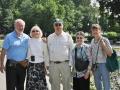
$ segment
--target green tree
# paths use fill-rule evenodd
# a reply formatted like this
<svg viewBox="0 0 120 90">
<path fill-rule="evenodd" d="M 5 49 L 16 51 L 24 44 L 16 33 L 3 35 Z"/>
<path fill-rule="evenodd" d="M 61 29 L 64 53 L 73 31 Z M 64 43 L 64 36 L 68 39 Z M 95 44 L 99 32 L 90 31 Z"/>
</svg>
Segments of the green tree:
<svg viewBox="0 0 120 90">
<path fill-rule="evenodd" d="M 107 26 L 108 31 L 115 31 L 119 33 L 120 33 L 119 29 L 117 28 L 120 27 L 120 0 L 96 0 L 99 2 L 100 6 L 99 10 L 100 9 L 101 18 L 102 17 L 104 17 L 104 21 L 106 17 L 106 21 L 108 22 L 108 28 Z"/>
<path fill-rule="evenodd" d="M 0 0 L 0 9 L 1 7 L 0 12 L 1 10 L 0 19 L 1 19 L 0 22 L 0 27 L 6 31 L 7 32 L 9 32 L 9 29 L 12 25 L 14 17 L 13 12 L 14 9 L 16 4 L 17 0 L 6 0 L 8 1 L 4 0 Z"/>
</svg>

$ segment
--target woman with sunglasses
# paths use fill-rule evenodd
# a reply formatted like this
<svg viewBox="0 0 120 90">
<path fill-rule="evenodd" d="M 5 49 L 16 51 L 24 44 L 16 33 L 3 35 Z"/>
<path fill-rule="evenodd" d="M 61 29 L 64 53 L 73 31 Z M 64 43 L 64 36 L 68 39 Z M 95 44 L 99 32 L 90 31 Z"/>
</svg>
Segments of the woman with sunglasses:
<svg viewBox="0 0 120 90">
<path fill-rule="evenodd" d="M 91 63 L 92 63 L 90 59 L 90 52 L 89 54 L 90 50 L 89 45 L 84 43 L 85 37 L 85 36 L 84 32 L 80 31 L 76 33 L 76 43 L 75 47 L 72 52 L 72 61 L 70 63 L 72 67 L 73 65 L 73 89 L 76 90 L 90 90 L 90 79 Z"/>
<path fill-rule="evenodd" d="M 27 71 L 27 75 L 26 86 L 26 90 L 48 90 L 45 76 L 46 72 L 45 67 L 45 63 L 46 65 L 45 61 L 48 60 L 48 55 L 47 46 L 41 38 L 43 34 L 40 28 L 36 25 L 37 26 L 33 26 L 30 32 L 31 39 L 29 41 L 29 46 L 27 58 L 29 62 L 28 68 Z"/>
</svg>

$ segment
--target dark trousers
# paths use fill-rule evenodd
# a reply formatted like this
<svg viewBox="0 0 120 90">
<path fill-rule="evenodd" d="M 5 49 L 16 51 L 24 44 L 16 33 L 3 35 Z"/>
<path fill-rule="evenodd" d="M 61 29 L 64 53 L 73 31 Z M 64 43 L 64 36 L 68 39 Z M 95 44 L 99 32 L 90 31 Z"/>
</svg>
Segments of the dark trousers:
<svg viewBox="0 0 120 90">
<path fill-rule="evenodd" d="M 79 78 L 73 77 L 73 90 L 90 90 L 90 78 L 86 79 L 88 80 L 84 79 L 84 77 Z"/>
<path fill-rule="evenodd" d="M 24 90 L 24 84 L 26 72 L 26 69 L 19 64 L 18 63 L 16 64 L 17 63 L 12 63 L 8 61 L 7 60 L 6 67 L 6 82 L 7 90 Z"/>
</svg>

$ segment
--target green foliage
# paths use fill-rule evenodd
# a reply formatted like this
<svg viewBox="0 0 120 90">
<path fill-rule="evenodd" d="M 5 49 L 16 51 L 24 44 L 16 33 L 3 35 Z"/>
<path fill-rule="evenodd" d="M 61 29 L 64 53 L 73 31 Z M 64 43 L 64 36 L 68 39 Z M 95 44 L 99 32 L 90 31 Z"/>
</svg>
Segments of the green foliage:
<svg viewBox="0 0 120 90">
<path fill-rule="evenodd" d="M 0 50 L 1 50 L 3 42 L 3 40 L 0 40 Z"/>
<path fill-rule="evenodd" d="M 59 18 L 63 19 L 64 23 L 64 30 L 69 32 L 71 33 L 75 33 L 80 30 L 82 30 L 85 32 L 89 32 L 89 27 L 90 29 L 91 24 L 96 22 L 96 15 L 99 15 L 99 12 L 97 7 L 94 7 L 90 6 L 90 0 L 53 0 L 7 0 L 8 1 L 7 3 L 6 0 L 0 0 L 0 19 L 1 19 L 0 23 L 0 27 L 4 27 L 6 29 L 7 33 L 11 30 L 8 29 L 13 27 L 13 23 L 15 19 L 20 18 L 24 19 L 26 23 L 25 33 L 29 33 L 30 30 L 32 26 L 36 24 L 40 26 L 44 33 L 48 33 L 49 34 L 54 31 L 53 28 L 53 21 L 55 18 Z"/>
<path fill-rule="evenodd" d="M 117 33 L 115 32 L 107 32 L 107 36 L 110 37 L 117 37 Z"/>
<path fill-rule="evenodd" d="M 120 32 L 118 29 L 119 27 L 120 29 L 120 0 L 96 0 L 99 2 L 100 6 L 99 10 L 100 10 L 101 17 L 103 17 L 104 18 L 102 22 L 99 24 L 105 24 L 102 26 L 106 27 L 103 29 L 108 29 L 105 31 L 109 31 L 107 30 L 112 31 Z M 117 23 L 117 27 L 116 25 Z"/>
<path fill-rule="evenodd" d="M 107 32 L 107 36 L 109 40 L 113 40 L 113 42 L 116 42 L 117 40 L 118 34 L 115 32 Z"/>
</svg>

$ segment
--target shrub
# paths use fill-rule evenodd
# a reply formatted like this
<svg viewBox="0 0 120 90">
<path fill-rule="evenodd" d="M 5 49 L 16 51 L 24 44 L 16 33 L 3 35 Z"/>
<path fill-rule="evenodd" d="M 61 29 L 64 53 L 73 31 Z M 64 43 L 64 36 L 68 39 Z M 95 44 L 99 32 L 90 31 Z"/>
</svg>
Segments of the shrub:
<svg viewBox="0 0 120 90">
<path fill-rule="evenodd" d="M 108 39 L 113 41 L 114 44 L 117 40 L 118 34 L 115 32 L 107 32 L 107 35 L 105 35 L 109 38 Z"/>
<path fill-rule="evenodd" d="M 116 32 L 107 32 L 107 37 L 110 39 L 114 39 L 118 36 Z"/>
</svg>

